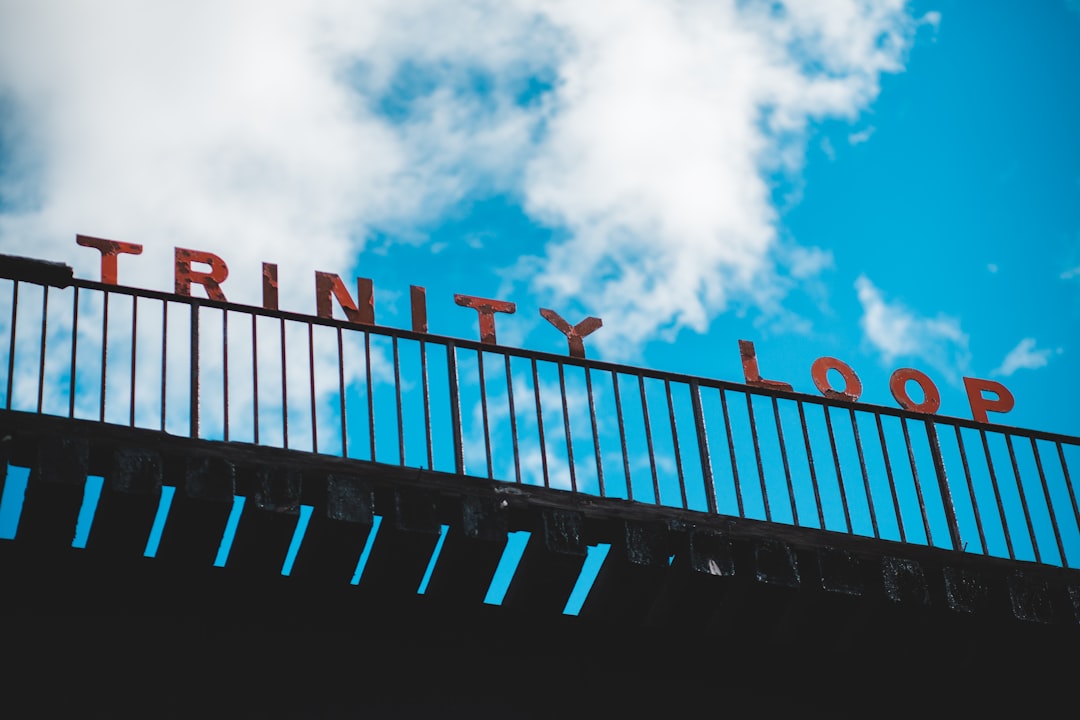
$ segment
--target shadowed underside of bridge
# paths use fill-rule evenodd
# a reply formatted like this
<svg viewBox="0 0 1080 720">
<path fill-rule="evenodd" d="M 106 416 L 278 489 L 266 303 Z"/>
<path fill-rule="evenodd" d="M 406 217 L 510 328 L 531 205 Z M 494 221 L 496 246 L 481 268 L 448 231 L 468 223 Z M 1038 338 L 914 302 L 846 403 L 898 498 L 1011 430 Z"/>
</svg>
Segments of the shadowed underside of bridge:
<svg viewBox="0 0 1080 720">
<path fill-rule="evenodd" d="M 863 715 L 886 707 L 983 709 L 1007 697 L 1042 706 L 1071 691 L 1080 637 L 1080 575 L 1073 570 L 546 489 L 247 445 L 186 439 L 155 432 L 14 412 L 0 412 L 0 435 L 7 466 L 31 469 L 17 536 L 0 544 L 6 703 L 72 703 L 89 713 L 144 709 L 151 716 L 197 710 L 246 714 L 348 715 L 355 712 L 484 717 L 566 716 L 677 707 Z M 483 602 L 511 531 L 532 533 L 501 606 Z M 591 544 L 612 546 L 578 616 L 562 613 Z M 87 475 L 105 478 L 86 548 L 71 547 Z M 145 557 L 148 536 L 159 511 L 161 487 L 177 487 L 156 557 Z M 224 568 L 213 565 L 237 495 L 248 499 Z M 281 571 L 303 506 L 313 510 L 290 575 Z M 359 582 L 353 576 L 376 517 L 382 519 Z M 448 529 L 424 593 L 416 592 L 445 525 Z"/>
</svg>

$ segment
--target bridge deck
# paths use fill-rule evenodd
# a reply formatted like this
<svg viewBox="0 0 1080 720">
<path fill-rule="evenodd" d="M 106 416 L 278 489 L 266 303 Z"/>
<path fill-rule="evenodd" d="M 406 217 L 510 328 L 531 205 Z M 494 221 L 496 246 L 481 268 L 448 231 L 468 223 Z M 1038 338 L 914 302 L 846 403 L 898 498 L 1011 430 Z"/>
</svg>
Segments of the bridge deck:
<svg viewBox="0 0 1080 720">
<path fill-rule="evenodd" d="M 1080 572 L 1058 567 L 495 481 L 235 443 L 211 442 L 86 421 L 0 411 L 0 436 L 11 485 L 19 467 L 30 471 L 16 537 L 0 543 L 7 691 L 29 686 L 44 674 L 67 690 L 40 702 L 76 702 L 106 710 L 142 702 L 181 713 L 220 699 L 241 712 L 324 709 L 401 712 L 440 708 L 475 717 L 564 716 L 684 705 L 861 715 L 900 703 L 913 709 L 994 707 L 1000 693 L 1038 705 L 1071 690 L 1080 638 Z M 577 616 L 563 614 L 591 545 L 611 547 Z M 498 604 L 487 595 L 511 533 L 532 534 Z M 90 530 L 72 547 L 90 476 L 105 479 Z M 162 488 L 176 488 L 153 558 L 146 544 L 161 510 Z M 307 511 L 306 531 L 287 577 L 282 566 Z M 230 517 L 239 519 L 226 559 L 220 555 Z M 417 591 L 438 544 L 439 551 L 423 593 Z M 369 550 L 359 580 L 355 570 L 366 544 Z"/>
</svg>

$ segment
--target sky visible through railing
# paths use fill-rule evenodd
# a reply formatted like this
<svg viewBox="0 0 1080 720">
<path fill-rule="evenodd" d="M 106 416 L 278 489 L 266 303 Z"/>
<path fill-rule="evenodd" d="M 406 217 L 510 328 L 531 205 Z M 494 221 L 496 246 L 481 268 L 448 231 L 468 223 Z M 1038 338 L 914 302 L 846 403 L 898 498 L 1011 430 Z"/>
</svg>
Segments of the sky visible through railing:
<svg viewBox="0 0 1080 720">
<path fill-rule="evenodd" d="M 1080 439 L 949 418 L 403 331 L 82 281 L 64 289 L 0 279 L 0 348 L 0 401 L 5 408 L 144 428 L 214 441 L 252 443 L 552 488 L 1069 567 L 1080 566 L 1080 519 L 1073 482 L 1080 464 Z M 14 533 L 6 492 L 0 523 Z M 595 550 L 590 563 L 602 561 L 602 550 Z"/>
</svg>

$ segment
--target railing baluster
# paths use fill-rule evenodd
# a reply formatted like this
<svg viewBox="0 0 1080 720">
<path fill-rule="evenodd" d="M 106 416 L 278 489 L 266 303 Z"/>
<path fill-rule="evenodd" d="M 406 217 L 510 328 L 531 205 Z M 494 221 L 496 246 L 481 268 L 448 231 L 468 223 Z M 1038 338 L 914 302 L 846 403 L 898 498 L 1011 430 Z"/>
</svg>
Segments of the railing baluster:
<svg viewBox="0 0 1080 720">
<path fill-rule="evenodd" d="M 450 400 L 451 419 L 453 438 L 455 469 L 456 474 L 465 474 L 465 469 L 461 420 L 461 416 L 456 355 L 456 346 L 452 343 L 446 343 Z M 372 457 L 374 461 L 374 436 L 372 436 Z M 369 399 L 370 397 L 370 375 L 369 377 Z"/>
<path fill-rule="evenodd" d="M 638 375 L 638 380 L 643 416 L 643 420 L 650 466 L 651 478 L 653 484 L 655 503 L 658 505 L 662 504 L 656 461 L 651 429 L 651 423 L 649 415 L 647 399 L 644 383 L 644 375 Z"/>
<path fill-rule="evenodd" d="M 477 365 L 480 394 L 480 399 L 486 459 L 487 478 L 494 478 L 491 440 L 487 402 L 486 383 L 483 360 L 483 351 L 478 351 L 477 356 L 478 365 Z"/>
<path fill-rule="evenodd" d="M 822 406 L 823 410 L 836 473 L 837 482 L 842 504 L 842 508 L 845 521 L 846 530 L 849 534 L 853 532 L 849 506 L 847 500 L 845 486 L 834 433 L 829 410 L 829 406 Z"/>
<path fill-rule="evenodd" d="M 685 481 L 678 438 L 677 425 L 672 394 L 669 380 L 665 379 L 664 384 L 669 414 L 677 473 L 678 484 L 683 508 L 688 508 L 688 504 Z"/>
<path fill-rule="evenodd" d="M 365 329 L 364 334 L 365 367 L 366 393 L 368 421 L 370 461 L 376 462 L 376 423 L 374 411 L 374 404 L 371 362 L 372 358 L 370 342 L 371 336 L 370 332 Z M 460 418 L 456 427 L 458 433 L 455 437 L 460 440 Z M 454 390 L 456 393 L 456 367 L 454 377 L 455 384 Z"/>
<path fill-rule="evenodd" d="M 190 335 L 189 341 L 190 359 L 190 372 L 189 385 L 191 394 L 189 424 L 190 422 L 190 435 L 193 439 L 199 436 L 199 419 L 200 371 L 199 346 L 200 342 L 199 313 L 200 305 L 194 301 L 190 307 L 190 321 L 189 325 Z"/>
<path fill-rule="evenodd" d="M 799 525 L 797 508 L 791 472 L 785 444 L 781 420 L 778 407 L 778 402 L 775 396 L 772 399 L 772 405 L 784 472 L 789 496 L 790 506 L 792 512 L 793 524 L 797 526 Z"/>
<path fill-rule="evenodd" d="M 733 481 L 737 504 L 738 516 L 745 517 L 744 501 L 742 495 L 736 456 L 734 441 L 726 398 L 725 390 L 719 389 L 723 419 L 729 452 L 732 471 Z M 818 505 L 820 514 L 820 499 Z"/>
<path fill-rule="evenodd" d="M 756 426 L 756 421 L 752 401 L 752 395 L 746 392 L 746 399 L 748 415 L 753 446 L 755 454 L 756 464 L 766 520 L 771 522 L 772 516 L 771 509 L 769 500 L 759 439 Z"/>
<path fill-rule="evenodd" d="M 167 363 L 168 353 L 167 349 L 168 327 L 168 301 L 162 300 L 162 325 L 163 329 L 162 336 L 161 387 L 161 431 L 165 432 L 167 421 Z"/>
<path fill-rule="evenodd" d="M 229 398 L 228 343 L 228 310 L 222 310 L 222 353 L 223 375 L 223 435 L 225 443 L 229 441 Z"/>
<path fill-rule="evenodd" d="M 433 449 L 430 402 L 430 394 L 428 374 L 426 344 L 424 340 L 420 340 L 419 346 L 421 367 L 424 422 L 427 464 L 428 470 L 434 470 Z M 507 355 L 507 365 L 510 359 Z M 511 400 L 511 415 L 512 411 L 512 398 Z M 515 445 L 515 458 L 516 456 L 516 443 Z M 518 474 L 520 482 L 520 471 Z"/>
<path fill-rule="evenodd" d="M 79 310 L 79 294 L 80 288 L 75 285 L 73 296 L 73 306 L 72 313 L 73 317 L 72 332 L 72 345 L 69 372 L 69 418 L 74 418 L 75 399 L 77 390 L 76 364 Z M 164 422 L 161 427 L 164 429 Z"/>
<path fill-rule="evenodd" d="M 108 339 L 109 303 L 110 293 L 107 289 L 104 294 L 103 303 L 103 310 L 101 352 L 100 394 L 99 405 L 99 421 L 104 423 L 106 410 L 107 376 L 107 359 Z M 193 388 L 193 399 L 198 395 Z"/>
<path fill-rule="evenodd" d="M 288 410 L 287 387 L 286 333 L 285 320 L 282 316 L 279 323 L 280 356 L 281 364 L 281 381 L 282 415 L 283 443 L 284 450 L 289 448 L 288 433 Z"/>
<path fill-rule="evenodd" d="M 853 408 L 849 408 L 850 418 L 865 491 L 868 509 L 872 525 L 873 537 L 880 538 L 879 528 L 873 496 L 871 488 L 860 434 L 858 428 L 857 418 Z"/>
<path fill-rule="evenodd" d="M 606 496 L 604 475 L 602 462 L 597 420 L 595 408 L 595 401 L 591 379 L 590 367 L 585 368 L 586 389 L 588 400 L 594 451 L 597 472 L 599 493 L 601 497 Z M 613 382 L 617 399 L 618 396 L 617 375 L 613 374 Z M 620 432 L 622 432 L 621 413 L 617 406 L 617 412 L 620 416 Z M 632 489 L 630 489 L 628 480 L 628 492 L 632 499 Z M 625 440 L 623 444 L 625 458 Z M 627 469 L 627 476 L 629 479 L 629 473 Z"/>
<path fill-rule="evenodd" d="M 962 543 L 953 500 L 949 487 L 936 429 L 932 421 L 926 419 L 925 424 L 929 446 L 934 464 L 944 511 L 946 518 L 953 549 L 958 550 L 962 549 Z"/>
<path fill-rule="evenodd" d="M 1059 554 L 1061 565 L 1066 566 L 1064 549 L 1056 516 L 1047 483 L 1040 455 L 1035 438 L 1030 438 L 1032 449 L 1045 499 L 1046 504 L 1054 534 L 1055 540 Z"/>
<path fill-rule="evenodd" d="M 564 426 L 564 430 L 571 488 L 576 493 L 577 487 L 576 474 L 571 433 L 566 387 L 564 372 L 564 366 L 561 362 L 557 364 Z"/>
<path fill-rule="evenodd" d="M 10 410 L 12 406 L 12 399 L 14 367 L 17 320 L 17 315 L 19 280 L 13 280 L 13 295 L 11 311 L 9 351 L 7 383 L 6 394 L 6 409 Z"/>
<path fill-rule="evenodd" d="M 252 313 L 251 320 L 252 373 L 253 407 L 253 444 L 259 445 L 259 398 L 258 379 L 257 324 L 256 322 L 257 316 Z"/>
<path fill-rule="evenodd" d="M 816 507 L 820 529 L 825 529 L 825 523 L 823 509 L 820 494 L 820 490 L 816 475 L 812 449 L 809 437 L 808 427 L 806 421 L 804 406 L 801 401 L 797 401 L 797 405 L 801 424 L 805 448 L 807 453 L 807 459 L 812 488 L 814 493 Z"/>
<path fill-rule="evenodd" d="M 933 546 L 933 541 L 925 504 L 924 496 L 921 487 L 914 452 L 906 419 L 902 417 L 901 422 L 904 437 L 914 484 L 917 496 L 926 539 L 928 546 Z"/>
<path fill-rule="evenodd" d="M 956 436 L 964 472 L 980 542 L 981 549 L 983 554 L 989 554 L 982 522 L 977 500 L 974 489 L 972 477 L 961 432 L 959 426 L 954 426 Z M 966 550 L 966 544 L 962 549 Z"/>
<path fill-rule="evenodd" d="M 1062 444 L 1059 440 L 1056 445 L 1065 483 L 1068 493 L 1073 512 L 1074 521 L 1078 529 L 1080 529 L 1080 510 L 1072 483 L 1065 456 L 1063 450 Z"/>
<path fill-rule="evenodd" d="M 625 426 L 618 383 L 618 374 L 612 373 L 613 390 L 616 408 L 616 413 L 623 463 L 623 467 L 627 490 L 627 499 L 633 501 L 634 499 L 629 458 L 626 439 Z M 594 429 L 594 440 L 596 447 L 599 468 L 599 442 Z M 588 389 L 590 398 L 590 409 L 592 406 L 591 385 Z"/>
<path fill-rule="evenodd" d="M 695 382 L 690 385 L 692 405 L 693 410 L 704 486 L 708 511 L 714 514 L 718 512 L 714 478 L 709 451 L 707 432 L 700 395 L 700 386 Z"/>
<path fill-rule="evenodd" d="M 138 296 L 133 296 L 132 315 L 130 375 L 131 380 L 130 387 L 130 406 L 129 425 L 134 428 L 135 424 L 137 375 L 137 318 Z"/>
<path fill-rule="evenodd" d="M 511 440 L 513 453 L 515 476 L 515 482 L 519 484 L 522 482 L 520 462 L 520 453 L 517 429 L 517 423 L 513 387 L 513 382 L 511 374 L 510 358 L 509 354 L 504 356 L 508 406 L 511 434 Z M 428 424 L 429 440 L 429 449 L 430 447 L 430 423 Z"/>
<path fill-rule="evenodd" d="M 539 440 L 541 458 L 543 482 L 545 487 L 550 487 L 549 471 L 548 466 L 541 400 L 541 393 L 538 375 L 538 371 L 536 359 L 532 357 L 531 365 Z"/>
<path fill-rule="evenodd" d="M 1013 546 L 999 486 L 994 468 L 992 455 L 991 454 L 985 430 L 981 428 L 979 430 L 992 486 L 994 492 L 1002 529 L 1007 548 L 1008 554 L 1010 559 L 1015 559 L 1015 554 Z"/>
<path fill-rule="evenodd" d="M 315 367 L 313 333 L 313 324 L 308 322 L 307 327 L 309 371 L 309 386 L 312 444 L 312 452 L 318 454 L 317 416 L 316 390 L 315 383 Z"/>
<path fill-rule="evenodd" d="M 1041 562 L 1041 554 L 1038 546 L 1038 542 L 1034 529 L 1020 473 L 1018 467 L 1011 435 L 1006 434 L 1005 438 L 1021 504 L 1025 519 L 1036 562 Z"/>
<path fill-rule="evenodd" d="M 405 466 L 406 462 L 405 457 L 405 439 L 403 425 L 403 406 L 401 392 L 400 361 L 398 338 L 395 335 L 392 339 L 392 352 L 394 372 L 396 414 L 398 437 L 399 461 L 399 465 Z"/>
<path fill-rule="evenodd" d="M 885 436 L 880 414 L 875 414 L 876 424 L 882 451 L 883 460 L 885 467 L 899 533 L 901 542 L 906 542 L 906 534 L 903 517 L 900 507 L 898 497 L 898 493 L 889 455 L 887 442 Z"/>
<path fill-rule="evenodd" d="M 346 400 L 346 387 L 344 375 L 344 360 L 342 327 L 335 327 L 336 331 L 338 362 L 339 398 L 339 406 L 341 433 L 341 457 L 348 457 L 348 442 L 347 423 Z"/>
<path fill-rule="evenodd" d="M 49 286 L 44 284 L 43 291 L 41 331 L 41 339 L 39 353 L 38 394 L 37 395 L 37 413 L 41 415 L 43 406 L 43 392 L 45 377 L 45 369 L 47 326 L 48 298 Z"/>
</svg>

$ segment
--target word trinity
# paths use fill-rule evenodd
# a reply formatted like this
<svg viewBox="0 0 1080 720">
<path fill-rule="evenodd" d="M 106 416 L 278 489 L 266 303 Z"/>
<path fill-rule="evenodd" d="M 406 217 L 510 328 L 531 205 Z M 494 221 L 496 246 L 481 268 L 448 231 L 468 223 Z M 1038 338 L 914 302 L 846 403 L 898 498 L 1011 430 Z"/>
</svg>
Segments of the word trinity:
<svg viewBox="0 0 1080 720">
<path fill-rule="evenodd" d="M 334 301 L 350 323 L 375 326 L 373 283 L 371 279 L 357 278 L 357 292 L 355 300 L 338 274 L 315 271 L 316 316 L 332 320 Z M 218 255 L 200 250 L 174 248 L 175 294 L 190 297 L 193 285 L 199 285 L 211 300 L 227 302 L 222 286 L 230 274 L 226 262 Z M 892 373 L 889 384 L 892 395 L 903 409 L 917 413 L 935 414 L 940 406 L 940 391 L 927 375 L 913 368 L 901 368 Z M 832 357 L 820 357 L 811 364 L 811 375 L 815 386 L 825 397 L 855 403 L 862 394 L 862 382 L 847 363 Z M 980 422 L 988 422 L 987 412 L 1007 413 L 1014 407 L 1014 396 L 1000 383 L 985 379 L 963 377 L 965 388 L 973 418 Z M 118 255 L 140 255 L 143 245 L 81 235 L 76 235 L 77 245 L 96 249 L 100 254 L 101 283 L 118 285 Z M 481 343 L 496 344 L 495 313 L 512 314 L 517 311 L 514 302 L 454 294 L 455 304 L 477 311 Z M 602 319 L 590 316 L 573 326 L 554 310 L 542 308 L 539 314 L 567 338 L 570 357 L 585 358 L 583 339 L 603 326 Z M 791 384 L 761 378 L 753 343 L 740 339 L 739 344 L 745 383 L 751 386 L 794 392 Z M 262 266 L 262 308 L 278 310 L 278 265 L 264 262 Z M 412 331 L 428 334 L 426 292 L 422 286 L 410 286 Z M 908 392 L 908 385 L 913 382 L 919 387 L 923 400 L 915 401 Z M 844 382 L 843 389 L 834 389 L 829 376 L 830 371 L 837 373 Z"/>
<path fill-rule="evenodd" d="M 373 282 L 367 278 L 357 278 L 357 295 L 354 299 L 338 274 L 315 271 L 316 316 L 332 320 L 335 300 L 348 321 L 364 325 L 375 325 Z M 205 251 L 174 247 L 174 293 L 183 296 L 191 296 L 192 285 L 200 285 L 211 300 L 227 302 L 222 286 L 229 274 L 228 266 L 220 256 Z M 101 257 L 101 283 L 118 284 L 118 256 L 122 254 L 142 254 L 142 245 L 81 235 L 76 235 L 77 245 L 98 249 Z M 455 294 L 455 304 L 477 310 L 481 343 L 496 344 L 495 313 L 513 314 L 517 311 L 515 303 L 459 294 Z M 552 309 L 541 309 L 540 314 L 567 338 L 570 356 L 585 358 L 583 338 L 602 326 L 602 320 L 591 316 L 573 326 Z M 278 311 L 278 265 L 262 262 L 262 308 Z M 410 293 L 413 332 L 428 333 L 425 287 L 411 286 Z M 206 266 L 205 270 L 194 269 L 193 265 Z"/>
</svg>

